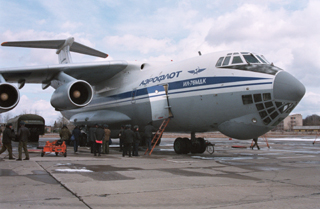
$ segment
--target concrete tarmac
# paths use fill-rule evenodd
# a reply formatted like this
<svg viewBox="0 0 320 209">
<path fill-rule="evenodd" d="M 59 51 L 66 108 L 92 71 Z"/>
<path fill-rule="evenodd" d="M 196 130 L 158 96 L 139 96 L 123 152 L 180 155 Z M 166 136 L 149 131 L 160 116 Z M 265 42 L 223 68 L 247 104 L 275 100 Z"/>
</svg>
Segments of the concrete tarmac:
<svg viewBox="0 0 320 209">
<path fill-rule="evenodd" d="M 174 139 L 163 139 L 160 146 L 155 149 L 151 156 L 144 156 L 142 150 L 139 157 L 122 157 L 117 146 L 111 148 L 110 154 L 95 158 L 88 147 L 79 147 L 79 153 L 73 153 L 73 147 L 68 147 L 67 157 L 50 154 L 41 157 L 39 152 L 30 153 L 31 160 L 27 161 L 17 161 L 9 160 L 6 152 L 0 155 L 0 208 L 144 208 L 260 208 L 320 208 L 320 142 L 313 145 L 311 139 L 299 139 L 289 140 L 277 139 L 269 140 L 270 149 L 263 141 L 259 142 L 261 150 L 249 148 L 251 141 L 230 140 L 222 138 L 208 140 L 216 144 L 214 153 L 178 155 L 174 153 L 172 146 Z M 233 144 L 247 147 L 239 149 L 232 148 Z M 17 143 L 14 143 L 14 154 L 17 158 Z M 31 143 L 31 147 L 36 145 Z"/>
</svg>

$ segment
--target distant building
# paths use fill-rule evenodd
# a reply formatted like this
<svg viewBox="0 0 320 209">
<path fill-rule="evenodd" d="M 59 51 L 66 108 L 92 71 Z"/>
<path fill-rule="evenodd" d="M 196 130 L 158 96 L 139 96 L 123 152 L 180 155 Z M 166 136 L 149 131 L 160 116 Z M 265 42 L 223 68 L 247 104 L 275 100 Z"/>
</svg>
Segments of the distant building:
<svg viewBox="0 0 320 209">
<path fill-rule="evenodd" d="M 51 133 L 52 131 L 52 127 L 50 126 L 45 126 L 45 132 L 47 133 Z"/>
<path fill-rule="evenodd" d="M 294 132 L 320 132 L 320 126 L 294 126 L 293 128 Z"/>
<path fill-rule="evenodd" d="M 292 131 L 294 130 L 293 127 L 298 126 L 303 126 L 303 119 L 301 114 L 293 114 L 295 115 L 290 115 L 286 117 L 283 121 L 280 122 L 274 130 L 277 131 Z"/>
</svg>

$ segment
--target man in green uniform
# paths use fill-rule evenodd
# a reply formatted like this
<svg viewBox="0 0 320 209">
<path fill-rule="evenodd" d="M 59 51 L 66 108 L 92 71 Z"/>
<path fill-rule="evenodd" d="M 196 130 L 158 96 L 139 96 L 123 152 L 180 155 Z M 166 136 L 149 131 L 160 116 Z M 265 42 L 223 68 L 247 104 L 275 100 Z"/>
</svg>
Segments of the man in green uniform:
<svg viewBox="0 0 320 209">
<path fill-rule="evenodd" d="M 27 147 L 28 137 L 30 136 L 30 132 L 28 128 L 25 127 L 25 123 L 23 121 L 21 122 L 20 123 L 21 126 L 18 132 L 19 146 L 18 150 L 19 152 L 19 159 L 18 157 L 17 161 L 21 161 L 22 159 L 22 148 L 23 148 L 25 155 L 25 159 L 23 160 L 29 160 L 29 155 Z"/>
<path fill-rule="evenodd" d="M 10 123 L 8 123 L 3 133 L 2 142 L 0 140 L 0 145 L 2 144 L 2 149 L 0 150 L 0 154 L 1 154 L 6 150 L 8 149 L 9 157 L 10 160 L 16 159 L 12 157 L 12 147 L 11 142 L 15 137 L 15 135 L 12 129 L 12 124 Z"/>
<path fill-rule="evenodd" d="M 60 135 L 61 140 L 65 141 L 70 139 L 71 135 L 71 133 L 69 129 L 68 129 L 66 125 L 63 125 L 62 129 L 61 130 L 59 135 Z"/>
</svg>

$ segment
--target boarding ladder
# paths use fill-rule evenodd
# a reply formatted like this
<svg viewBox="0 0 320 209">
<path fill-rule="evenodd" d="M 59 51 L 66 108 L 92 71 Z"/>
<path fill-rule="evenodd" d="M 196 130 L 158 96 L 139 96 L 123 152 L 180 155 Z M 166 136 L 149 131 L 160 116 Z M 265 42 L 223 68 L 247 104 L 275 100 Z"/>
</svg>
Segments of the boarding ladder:
<svg viewBox="0 0 320 209">
<path fill-rule="evenodd" d="M 320 135 L 317 131 L 317 133 L 314 141 L 312 144 L 314 145 L 315 144 L 317 139 Z"/>
<path fill-rule="evenodd" d="M 150 154 L 152 153 L 154 149 L 161 137 L 170 120 L 170 118 L 166 118 L 162 123 L 154 136 L 151 142 L 151 144 L 153 144 L 152 148 L 153 149 L 149 150 L 148 146 L 147 149 L 144 154 L 145 156 L 148 152 L 148 155 L 152 155 Z"/>
</svg>

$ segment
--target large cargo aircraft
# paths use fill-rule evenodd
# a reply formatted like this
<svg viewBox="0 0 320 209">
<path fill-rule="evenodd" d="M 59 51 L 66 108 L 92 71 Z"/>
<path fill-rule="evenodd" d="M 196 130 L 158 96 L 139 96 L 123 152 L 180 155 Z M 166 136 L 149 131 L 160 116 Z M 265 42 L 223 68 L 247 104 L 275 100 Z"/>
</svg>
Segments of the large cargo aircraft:
<svg viewBox="0 0 320 209">
<path fill-rule="evenodd" d="M 0 69 L 0 112 L 5 112 L 14 108 L 19 103 L 19 91 L 12 83 L 17 83 L 20 90 L 27 83 L 41 83 L 44 90 L 50 86 L 55 89 L 50 102 L 54 108 L 76 125 L 107 124 L 113 129 L 119 129 L 121 124 L 131 124 L 143 127 L 152 120 L 157 127 L 165 118 L 172 118 L 165 131 L 191 133 L 191 139 L 176 138 L 175 149 L 177 153 L 185 153 L 191 150 L 195 152 L 203 152 L 204 140 L 196 137 L 196 133 L 214 131 L 218 131 L 230 137 L 242 140 L 257 138 L 272 129 L 284 119 L 296 106 L 305 94 L 305 86 L 290 74 L 268 62 L 263 55 L 244 50 L 239 50 L 206 54 L 178 62 L 167 62 L 159 63 L 118 60 L 90 63 L 72 63 L 70 51 L 106 58 L 106 54 L 75 42 L 73 37 L 63 40 L 4 42 L 3 46 L 58 49 L 59 64 L 53 65 L 6 68 Z"/>
</svg>

